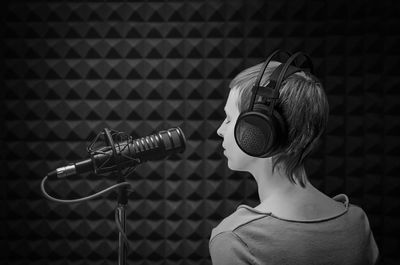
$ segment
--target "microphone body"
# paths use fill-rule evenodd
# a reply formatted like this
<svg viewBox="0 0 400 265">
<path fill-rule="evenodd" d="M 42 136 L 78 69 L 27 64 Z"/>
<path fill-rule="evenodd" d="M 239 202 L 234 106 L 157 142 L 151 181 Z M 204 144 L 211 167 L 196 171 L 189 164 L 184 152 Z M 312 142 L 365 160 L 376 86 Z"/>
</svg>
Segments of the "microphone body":
<svg viewBox="0 0 400 265">
<path fill-rule="evenodd" d="M 115 152 L 118 157 L 117 161 L 115 161 L 112 146 L 105 146 L 95 151 L 91 154 L 91 158 L 76 162 L 63 167 L 58 168 L 47 175 L 49 179 L 65 178 L 72 175 L 76 175 L 89 172 L 93 172 L 97 174 L 107 173 L 119 169 L 135 166 L 147 161 L 160 160 L 175 153 L 181 153 L 185 150 L 186 144 L 186 139 L 181 129 L 178 127 L 161 131 L 155 134 L 136 139 L 129 138 L 128 140 L 114 143 Z"/>
</svg>

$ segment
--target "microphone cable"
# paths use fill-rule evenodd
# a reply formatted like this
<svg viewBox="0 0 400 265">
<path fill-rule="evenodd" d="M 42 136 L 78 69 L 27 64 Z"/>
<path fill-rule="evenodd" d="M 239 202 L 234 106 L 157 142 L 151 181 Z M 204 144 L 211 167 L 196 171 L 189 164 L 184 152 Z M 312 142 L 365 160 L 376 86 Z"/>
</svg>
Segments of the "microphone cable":
<svg viewBox="0 0 400 265">
<path fill-rule="evenodd" d="M 52 196 L 47 193 L 45 189 L 45 183 L 47 180 L 48 176 L 47 175 L 42 179 L 41 184 L 41 190 L 43 195 L 48 199 L 55 202 L 60 203 L 68 204 L 72 203 L 76 203 L 86 201 L 100 196 L 112 190 L 119 188 L 123 186 L 127 186 L 132 187 L 130 186 L 132 185 L 127 182 L 123 182 L 115 184 L 96 193 L 85 197 L 74 199 L 67 199 L 69 200 L 63 199 L 59 199 Z M 133 189 L 129 189 L 130 192 Z"/>
<path fill-rule="evenodd" d="M 132 192 L 133 190 L 131 184 L 127 182 L 123 182 L 115 184 L 96 193 L 85 197 L 74 199 L 59 199 L 54 197 L 47 193 L 46 189 L 45 188 L 45 183 L 47 180 L 48 176 L 47 175 L 42 179 L 41 184 L 41 190 L 43 195 L 48 199 L 55 202 L 60 203 L 69 204 L 81 202 L 96 198 L 106 193 L 115 189 L 117 189 L 124 186 L 128 186 L 132 189 L 128 189 L 128 191 Z M 130 243 L 125 232 L 124 231 L 122 227 L 121 222 L 118 216 L 118 209 L 116 209 L 115 212 L 115 220 L 117 227 L 118 230 L 121 234 L 124 241 L 127 246 L 130 246 Z"/>
</svg>

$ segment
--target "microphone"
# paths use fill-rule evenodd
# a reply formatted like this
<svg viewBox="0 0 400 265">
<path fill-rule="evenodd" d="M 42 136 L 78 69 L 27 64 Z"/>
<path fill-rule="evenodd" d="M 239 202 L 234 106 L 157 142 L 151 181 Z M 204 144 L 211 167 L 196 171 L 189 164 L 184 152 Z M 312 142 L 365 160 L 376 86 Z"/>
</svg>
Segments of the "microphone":
<svg viewBox="0 0 400 265">
<path fill-rule="evenodd" d="M 177 153 L 181 153 L 185 150 L 186 144 L 186 139 L 182 131 L 179 127 L 178 127 L 160 131 L 157 133 L 137 139 L 133 139 L 130 135 L 127 140 L 114 143 L 111 144 L 114 146 L 104 146 L 90 153 L 90 158 L 70 164 L 66 166 L 58 168 L 47 175 L 48 179 L 57 179 L 89 172 L 99 173 L 105 173 L 128 167 L 132 167 L 147 161 L 160 160 L 170 155 Z"/>
</svg>

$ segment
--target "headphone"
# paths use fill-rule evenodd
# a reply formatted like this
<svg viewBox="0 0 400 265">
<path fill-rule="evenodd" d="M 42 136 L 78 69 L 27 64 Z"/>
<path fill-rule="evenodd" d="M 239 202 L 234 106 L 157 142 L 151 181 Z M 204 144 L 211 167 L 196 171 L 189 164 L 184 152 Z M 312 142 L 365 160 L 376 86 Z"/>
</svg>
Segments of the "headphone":
<svg viewBox="0 0 400 265">
<path fill-rule="evenodd" d="M 242 151 L 251 156 L 264 158 L 273 156 L 280 151 L 287 141 L 288 132 L 285 120 L 275 107 L 276 103 L 279 98 L 279 89 L 283 81 L 293 74 L 300 71 L 313 72 L 313 65 L 310 57 L 306 54 L 302 52 L 297 52 L 293 55 L 286 51 L 282 51 L 278 49 L 271 54 L 262 65 L 256 80 L 253 86 L 252 91 L 251 99 L 248 110 L 240 114 L 235 125 L 234 132 L 236 142 Z M 272 73 L 266 86 L 260 86 L 261 79 L 270 61 L 282 53 L 289 57 L 286 61 L 281 63 Z M 297 64 L 295 60 L 301 56 L 306 60 L 301 64 Z M 299 67 L 306 62 L 306 68 Z"/>
</svg>

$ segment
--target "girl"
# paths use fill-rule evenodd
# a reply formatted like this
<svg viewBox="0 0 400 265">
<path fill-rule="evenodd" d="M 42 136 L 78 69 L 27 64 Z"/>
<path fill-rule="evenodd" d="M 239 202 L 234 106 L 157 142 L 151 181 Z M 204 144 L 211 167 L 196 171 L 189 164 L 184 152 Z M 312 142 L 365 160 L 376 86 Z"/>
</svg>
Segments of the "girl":
<svg viewBox="0 0 400 265">
<path fill-rule="evenodd" d="M 228 166 L 231 170 L 248 172 L 254 177 L 257 184 L 260 204 L 254 208 L 241 204 L 234 213 L 224 219 L 212 232 L 209 245 L 211 258 L 214 265 L 254 264 L 305 264 L 355 265 L 376 264 L 379 253 L 365 213 L 360 207 L 350 204 L 347 196 L 343 194 L 330 198 L 315 188 L 308 180 L 304 167 L 304 160 L 312 150 L 326 127 L 329 111 L 328 101 L 321 84 L 312 74 L 291 65 L 280 85 L 270 78 L 275 69 L 275 77 L 282 69 L 283 63 L 268 60 L 263 64 L 259 64 L 249 68 L 238 74 L 230 83 L 230 92 L 225 105 L 226 118 L 216 132 L 223 138 L 222 145 Z M 244 148 L 239 145 L 242 133 L 246 134 L 252 128 L 241 130 L 235 127 L 238 117 L 248 109 L 255 92 L 252 89 L 258 78 L 261 87 L 270 84 L 270 88 L 260 87 L 260 89 L 273 89 L 274 84 L 279 85 L 276 89 L 277 99 L 273 106 L 267 106 L 280 114 L 286 129 L 279 131 L 277 138 L 284 137 L 273 154 L 266 157 L 260 157 L 249 155 Z M 273 104 L 268 95 L 274 95 L 274 91 L 265 91 L 262 104 Z M 257 148 L 260 144 L 256 141 L 252 148 Z M 258 135 L 250 135 L 250 140 Z M 267 66 L 264 73 L 263 66 Z M 263 98 L 261 93 L 258 98 Z"/>
</svg>

